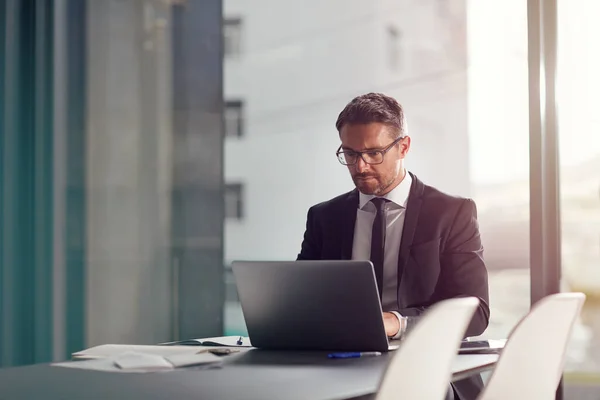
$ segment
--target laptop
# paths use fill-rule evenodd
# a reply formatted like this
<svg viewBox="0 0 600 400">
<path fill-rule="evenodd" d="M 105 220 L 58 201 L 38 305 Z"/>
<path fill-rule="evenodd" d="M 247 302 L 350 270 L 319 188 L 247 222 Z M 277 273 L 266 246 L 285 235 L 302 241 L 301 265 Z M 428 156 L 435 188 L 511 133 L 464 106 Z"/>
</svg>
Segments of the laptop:
<svg viewBox="0 0 600 400">
<path fill-rule="evenodd" d="M 243 313 L 251 343 L 254 347 L 266 349 L 293 350 L 362 351 L 384 352 L 397 349 L 398 345 L 389 342 L 384 327 L 382 312 L 373 266 L 370 261 L 292 261 L 286 262 L 264 261 L 236 261 L 231 264 Z"/>
</svg>

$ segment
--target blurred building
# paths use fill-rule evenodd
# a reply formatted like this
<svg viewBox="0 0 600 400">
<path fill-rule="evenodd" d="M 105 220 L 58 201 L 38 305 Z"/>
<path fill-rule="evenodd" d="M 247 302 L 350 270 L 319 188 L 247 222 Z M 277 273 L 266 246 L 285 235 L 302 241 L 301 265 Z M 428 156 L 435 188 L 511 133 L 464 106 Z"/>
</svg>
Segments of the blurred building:
<svg viewBox="0 0 600 400">
<path fill-rule="evenodd" d="M 570 285 L 581 290 L 589 291 L 591 288 L 600 287 L 600 270 L 597 264 L 600 254 L 598 247 L 600 240 L 600 185 L 599 180 L 600 156 L 569 166 L 563 166 L 561 170 L 561 218 L 562 252 L 564 275 Z M 528 180 L 516 180 L 509 183 L 476 186 L 474 190 L 477 200 L 481 233 L 484 240 L 486 258 L 488 269 L 529 269 L 529 219 L 530 209 Z"/>
<path fill-rule="evenodd" d="M 373 2 L 340 0 L 291 2 L 227 0 L 224 4 L 224 44 L 225 54 L 224 93 L 226 101 L 225 123 L 227 136 L 225 149 L 226 215 L 225 263 L 238 259 L 294 259 L 299 251 L 308 207 L 352 189 L 353 185 L 345 168 L 339 164 L 334 154 L 340 144 L 334 124 L 339 112 L 354 96 L 371 91 L 380 91 L 396 97 L 406 109 L 409 131 L 414 141 L 407 166 L 427 183 L 457 194 L 470 195 L 467 104 L 466 17 L 465 1 L 421 2 L 381 0 Z M 453 168 L 439 168 L 450 164 Z"/>
</svg>

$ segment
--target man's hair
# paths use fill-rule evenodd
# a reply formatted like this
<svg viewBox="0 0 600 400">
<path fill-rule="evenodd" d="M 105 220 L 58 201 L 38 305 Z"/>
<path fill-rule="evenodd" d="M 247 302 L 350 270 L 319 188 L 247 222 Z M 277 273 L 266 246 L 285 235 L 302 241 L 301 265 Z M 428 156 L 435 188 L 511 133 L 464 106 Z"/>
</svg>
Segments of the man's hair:
<svg viewBox="0 0 600 400">
<path fill-rule="evenodd" d="M 386 125 L 390 128 L 390 132 L 394 139 L 406 135 L 406 125 L 403 108 L 394 98 L 385 95 L 381 93 L 370 93 L 358 96 L 348 103 L 339 115 L 335 125 L 339 133 L 345 124 L 358 124 L 381 123 Z"/>
</svg>

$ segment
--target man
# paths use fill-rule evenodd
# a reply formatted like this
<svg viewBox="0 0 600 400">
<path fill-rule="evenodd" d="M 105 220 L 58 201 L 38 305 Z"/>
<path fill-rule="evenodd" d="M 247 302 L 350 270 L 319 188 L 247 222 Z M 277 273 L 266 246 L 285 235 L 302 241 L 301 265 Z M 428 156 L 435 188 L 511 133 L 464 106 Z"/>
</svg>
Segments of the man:
<svg viewBox="0 0 600 400">
<path fill-rule="evenodd" d="M 306 229 L 298 260 L 340 259 L 369 260 L 373 262 L 382 304 L 385 329 L 389 338 L 398 338 L 404 330 L 401 317 L 417 317 L 435 302 L 454 297 L 471 296 L 479 298 L 480 304 L 466 332 L 466 336 L 479 336 L 487 327 L 490 315 L 487 277 L 474 202 L 468 199 L 451 196 L 421 182 L 416 175 L 406 171 L 404 161 L 410 149 L 411 139 L 407 134 L 406 123 L 402 107 L 395 99 L 379 93 L 369 93 L 355 98 L 340 112 L 336 125 L 342 143 L 336 154 L 341 164 L 346 165 L 357 189 L 309 208 Z M 460 399 L 475 398 L 482 385 L 480 377 L 459 382 L 453 387 Z"/>
</svg>

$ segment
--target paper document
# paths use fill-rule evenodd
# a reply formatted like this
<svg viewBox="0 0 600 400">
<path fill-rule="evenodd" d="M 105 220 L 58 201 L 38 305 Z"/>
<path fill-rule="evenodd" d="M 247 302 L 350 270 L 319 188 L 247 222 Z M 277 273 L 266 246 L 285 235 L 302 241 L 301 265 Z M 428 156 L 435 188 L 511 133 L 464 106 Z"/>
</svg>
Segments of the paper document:
<svg viewBox="0 0 600 400">
<path fill-rule="evenodd" d="M 202 346 L 198 345 L 192 346 L 187 345 L 183 346 L 177 345 L 133 345 L 111 344 L 97 346 L 71 354 L 73 360 L 86 360 L 115 357 L 128 352 L 132 352 L 165 357 L 170 357 L 182 355 L 191 355 L 210 352 L 214 355 L 226 355 L 248 350 L 251 348 L 241 348 L 244 346 Z"/>
<path fill-rule="evenodd" d="M 121 369 L 152 371 L 153 370 L 168 370 L 176 368 L 191 366 L 210 363 L 218 363 L 223 362 L 221 358 L 210 353 L 204 352 L 197 354 L 178 354 L 167 356 L 162 356 L 132 352 L 128 352 L 114 358 L 114 362 L 117 367 Z"/>
<path fill-rule="evenodd" d="M 188 346 L 169 346 L 135 345 L 111 344 L 104 344 L 87 349 L 72 354 L 72 358 L 76 360 L 114 357 L 129 352 L 141 353 L 145 354 L 163 356 L 171 356 L 181 354 L 195 354 L 199 350 L 196 348 L 192 348 Z"/>
<path fill-rule="evenodd" d="M 132 352 L 127 352 L 115 357 L 113 361 L 116 366 L 121 369 L 128 369 L 130 370 L 137 369 L 149 371 L 154 370 L 174 369 L 174 366 L 162 356 Z"/>
<path fill-rule="evenodd" d="M 165 356 L 153 354 L 142 353 L 131 351 L 114 356 L 103 358 L 98 358 L 81 361 L 71 361 L 52 364 L 53 366 L 91 370 L 115 372 L 148 373 L 148 372 L 169 371 L 179 368 L 189 367 L 203 365 L 217 365 L 222 362 L 222 358 L 208 352 L 192 353 L 182 353 Z"/>
</svg>

